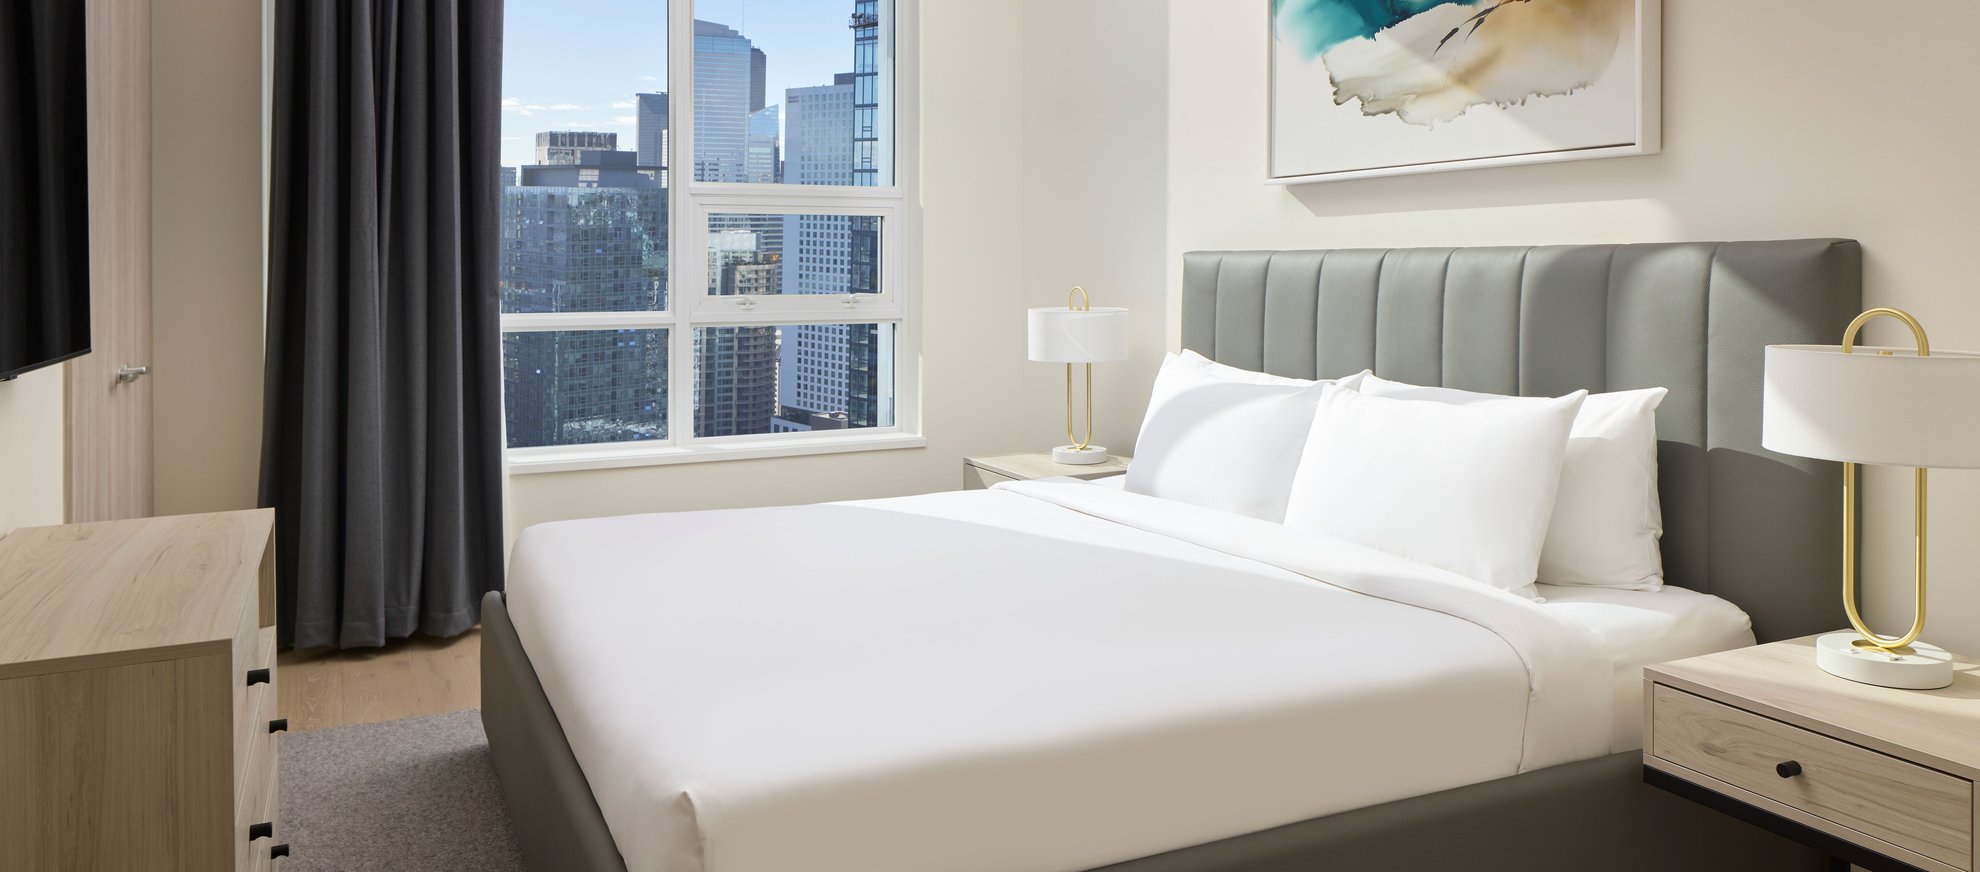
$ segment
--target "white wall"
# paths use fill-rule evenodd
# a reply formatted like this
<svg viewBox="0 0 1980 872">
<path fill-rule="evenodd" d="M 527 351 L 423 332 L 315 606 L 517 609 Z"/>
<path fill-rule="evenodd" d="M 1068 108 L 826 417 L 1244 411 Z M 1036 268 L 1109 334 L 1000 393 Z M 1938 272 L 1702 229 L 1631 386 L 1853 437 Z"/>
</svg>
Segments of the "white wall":
<svg viewBox="0 0 1980 872">
<path fill-rule="evenodd" d="M 1876 14 L 1852 0 L 1665 0 L 1663 155 L 1333 183 L 1286 189 L 1262 184 L 1266 26 L 1264 4 L 1211 0 L 1172 0 L 1167 261 L 1173 312 L 1181 252 L 1192 249 L 1575 243 L 1846 236 L 1865 245 L 1866 304 L 1904 307 L 1920 317 L 1940 348 L 1980 348 L 1980 307 L 1972 242 L 1980 207 L 1980 174 L 1970 154 L 1980 137 L 1980 113 L 1973 112 L 1971 34 L 1980 29 L 1980 6 L 1964 0 L 1909 0 L 1902 15 Z M 1970 472 L 1933 473 L 1933 638 L 1958 649 L 1980 652 L 1980 538 L 1968 533 L 1980 520 L 1980 475 Z M 1871 471 L 1866 556 L 1870 618 L 1888 633 L 1909 624 L 1909 476 Z M 1901 336 L 1880 325 L 1871 338 L 1896 343 Z"/>
<path fill-rule="evenodd" d="M 65 462 L 64 366 L 54 366 L 30 372 L 13 381 L 0 382 L 0 537 L 15 528 L 63 523 L 66 503 Z"/>
<path fill-rule="evenodd" d="M 556 519 L 639 512 L 735 507 L 896 495 L 957 488 L 963 456 L 1045 448 L 1063 441 L 1062 370 L 1024 360 L 1024 307 L 1061 304 L 1070 285 L 1086 284 L 1099 304 L 1134 306 L 1137 362 L 1101 365 L 1098 439 L 1113 448 L 1129 448 L 1163 336 L 1162 205 L 1166 5 L 1132 0 L 1026 1 L 1022 4 L 929 2 L 923 3 L 923 323 L 924 449 L 513 476 L 510 481 L 511 529 Z"/>
</svg>

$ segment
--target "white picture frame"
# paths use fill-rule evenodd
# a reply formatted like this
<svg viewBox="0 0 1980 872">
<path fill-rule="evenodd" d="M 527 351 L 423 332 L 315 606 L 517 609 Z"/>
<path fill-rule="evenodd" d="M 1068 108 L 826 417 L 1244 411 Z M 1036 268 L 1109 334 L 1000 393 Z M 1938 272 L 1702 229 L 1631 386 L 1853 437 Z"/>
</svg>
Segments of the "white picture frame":
<svg viewBox="0 0 1980 872">
<path fill-rule="evenodd" d="M 1273 19 L 1273 0 L 1263 0 L 1266 49 L 1266 131 L 1264 161 L 1266 184 L 1283 186 L 1485 168 L 1655 154 L 1661 150 L 1661 0 L 1634 0 L 1633 58 L 1621 58 L 1609 74 L 1632 76 L 1635 95 L 1634 130 L 1612 142 L 1595 145 L 1489 154 L 1466 154 L 1473 149 L 1464 142 L 1463 117 L 1436 132 L 1451 136 L 1451 158 L 1437 159 L 1310 170 L 1283 152 L 1282 133 L 1290 138 L 1287 122 L 1281 118 L 1280 43 Z M 1335 130 L 1328 138 L 1359 135 L 1343 112 L 1329 122 Z M 1356 117 L 1353 122 L 1374 125 L 1403 123 L 1392 117 Z M 1525 107 L 1483 109 L 1517 113 Z M 1555 99 L 1572 100 L 1579 95 L 1571 94 Z"/>
</svg>

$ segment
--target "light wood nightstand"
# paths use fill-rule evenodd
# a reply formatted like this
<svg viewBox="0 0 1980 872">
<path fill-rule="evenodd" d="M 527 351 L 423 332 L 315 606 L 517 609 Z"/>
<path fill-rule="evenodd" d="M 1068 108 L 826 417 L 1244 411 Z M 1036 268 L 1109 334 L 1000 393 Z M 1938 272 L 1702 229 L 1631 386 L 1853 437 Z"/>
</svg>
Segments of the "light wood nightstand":
<svg viewBox="0 0 1980 872">
<path fill-rule="evenodd" d="M 1851 864 L 1868 869 L 1972 872 L 1975 868 L 1976 780 L 1980 780 L 1980 677 L 1972 660 L 1957 658 L 1954 684 L 1938 691 L 1899 690 L 1856 683 L 1824 673 L 1815 664 L 1814 636 L 1673 662 L 1646 669 L 1645 781 L 1824 851 L 1836 870 Z"/>
<path fill-rule="evenodd" d="M 965 490 L 984 489 L 999 483 L 1062 476 L 1084 479 L 1094 479 L 1125 473 L 1131 458 L 1112 455 L 1102 463 L 1086 465 L 1073 465 L 1054 463 L 1048 451 L 983 457 L 965 457 L 963 475 Z"/>
</svg>

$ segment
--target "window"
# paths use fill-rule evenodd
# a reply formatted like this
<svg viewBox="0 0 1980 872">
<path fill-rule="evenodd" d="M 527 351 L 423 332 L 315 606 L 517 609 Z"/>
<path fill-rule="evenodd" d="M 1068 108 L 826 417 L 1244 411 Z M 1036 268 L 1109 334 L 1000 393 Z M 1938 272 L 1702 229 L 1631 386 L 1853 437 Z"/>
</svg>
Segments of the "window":
<svg viewBox="0 0 1980 872">
<path fill-rule="evenodd" d="M 529 471 L 917 445 L 918 399 L 917 357 L 914 179 L 912 0 L 605 0 L 576 7 L 561 0 L 508 0 L 504 70 L 501 272 L 507 436 L 512 470 Z"/>
</svg>

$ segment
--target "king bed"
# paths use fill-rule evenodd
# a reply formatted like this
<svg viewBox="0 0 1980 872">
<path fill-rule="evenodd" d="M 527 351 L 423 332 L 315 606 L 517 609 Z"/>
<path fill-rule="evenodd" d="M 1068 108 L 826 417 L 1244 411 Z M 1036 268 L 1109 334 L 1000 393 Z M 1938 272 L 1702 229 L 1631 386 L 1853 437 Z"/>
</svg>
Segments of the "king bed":
<svg viewBox="0 0 1980 872">
<path fill-rule="evenodd" d="M 1523 397 L 1666 387 L 1655 426 L 1663 590 L 1538 587 L 1527 597 L 1362 545 L 1231 512 L 1150 496 L 1113 481 L 1039 480 L 980 490 L 850 503 L 594 519 L 533 526 L 516 543 L 508 591 L 484 601 L 483 720 L 517 835 L 531 869 L 606 872 L 762 872 L 769 870 L 1283 870 L 1320 868 L 1815 869 L 1809 850 L 1644 786 L 1639 770 L 1643 665 L 1833 628 L 1840 469 L 1759 449 L 1762 347 L 1832 338 L 1860 307 L 1860 250 L 1846 239 L 1608 246 L 1188 253 L 1183 267 L 1182 346 L 1219 363 L 1300 380 L 1371 371 L 1386 379 Z"/>
</svg>

